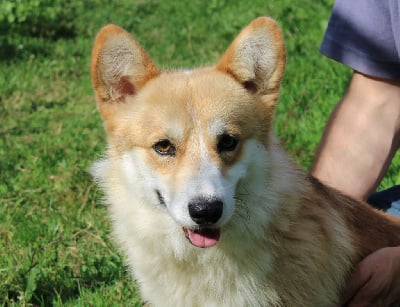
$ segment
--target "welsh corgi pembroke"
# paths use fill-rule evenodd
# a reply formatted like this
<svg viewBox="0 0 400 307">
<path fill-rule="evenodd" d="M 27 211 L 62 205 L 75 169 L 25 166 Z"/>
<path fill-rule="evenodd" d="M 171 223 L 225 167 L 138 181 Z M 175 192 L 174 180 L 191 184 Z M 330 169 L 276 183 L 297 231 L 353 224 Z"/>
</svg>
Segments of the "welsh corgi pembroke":
<svg viewBox="0 0 400 307">
<path fill-rule="evenodd" d="M 321 307 L 336 306 L 346 279 L 356 263 L 371 252 L 383 247 L 400 245 L 400 221 L 327 187 L 295 165 L 281 147 L 272 130 L 272 123 L 285 65 L 285 46 L 280 28 L 273 19 L 262 17 L 256 19 L 243 29 L 214 66 L 190 70 L 165 71 L 158 68 L 141 46 L 128 32 L 114 25 L 105 26 L 97 35 L 92 54 L 91 73 L 97 104 L 107 135 L 108 144 L 105 157 L 93 165 L 92 174 L 104 191 L 112 222 L 114 235 L 139 286 L 143 301 L 152 306 L 314 306 Z"/>
</svg>

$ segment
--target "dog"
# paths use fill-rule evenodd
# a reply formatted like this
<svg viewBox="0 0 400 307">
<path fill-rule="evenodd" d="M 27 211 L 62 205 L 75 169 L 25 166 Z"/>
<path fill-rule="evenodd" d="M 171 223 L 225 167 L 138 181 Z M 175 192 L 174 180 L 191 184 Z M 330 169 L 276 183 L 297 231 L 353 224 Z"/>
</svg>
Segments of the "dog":
<svg viewBox="0 0 400 307">
<path fill-rule="evenodd" d="M 340 293 L 350 272 L 363 257 L 382 247 L 400 245 L 400 221 L 326 186 L 300 169 L 283 150 L 273 132 L 272 123 L 286 61 L 284 40 L 280 28 L 273 19 L 260 16 L 243 29 L 214 66 L 190 70 L 163 71 L 158 68 L 141 46 L 129 33 L 115 25 L 105 26 L 97 35 L 92 54 L 91 73 L 97 104 L 107 135 L 108 144 L 105 157 L 94 164 L 91 172 L 104 191 L 112 222 L 113 233 L 139 286 L 143 301 L 152 306 L 337 306 Z"/>
</svg>

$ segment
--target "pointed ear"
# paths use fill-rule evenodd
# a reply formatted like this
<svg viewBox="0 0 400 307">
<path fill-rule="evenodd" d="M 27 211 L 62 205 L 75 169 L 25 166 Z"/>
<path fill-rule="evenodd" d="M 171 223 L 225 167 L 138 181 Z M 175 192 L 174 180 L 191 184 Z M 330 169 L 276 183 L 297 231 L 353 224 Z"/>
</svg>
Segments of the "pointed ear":
<svg viewBox="0 0 400 307">
<path fill-rule="evenodd" d="M 285 49 L 283 37 L 280 28 L 274 20 L 266 17 L 261 17 L 256 19 L 243 29 L 231 44 L 217 65 L 216 68 L 231 75 L 247 89 L 252 92 L 264 95 L 278 92 L 280 84 L 283 74 L 286 60 L 285 55 Z"/>
<path fill-rule="evenodd" d="M 105 120 L 110 110 L 110 104 L 120 103 L 124 103 L 128 97 L 136 94 L 144 85 L 148 81 L 160 73 L 144 50 L 133 38 L 128 32 L 117 26 L 110 24 L 101 29 L 96 38 L 92 53 L 91 70 L 92 85 L 95 91 L 97 101 L 99 109 Z"/>
</svg>

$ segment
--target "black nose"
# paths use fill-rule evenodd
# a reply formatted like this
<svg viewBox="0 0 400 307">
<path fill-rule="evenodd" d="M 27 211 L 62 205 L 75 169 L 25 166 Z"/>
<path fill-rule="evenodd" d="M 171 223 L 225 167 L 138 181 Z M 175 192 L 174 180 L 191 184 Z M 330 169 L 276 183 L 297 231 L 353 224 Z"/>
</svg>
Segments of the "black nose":
<svg viewBox="0 0 400 307">
<path fill-rule="evenodd" d="M 223 209 L 223 202 L 218 199 L 210 199 L 201 198 L 193 200 L 188 204 L 189 214 L 193 221 L 199 225 L 208 224 L 214 224 L 219 220 L 222 215 Z"/>
</svg>

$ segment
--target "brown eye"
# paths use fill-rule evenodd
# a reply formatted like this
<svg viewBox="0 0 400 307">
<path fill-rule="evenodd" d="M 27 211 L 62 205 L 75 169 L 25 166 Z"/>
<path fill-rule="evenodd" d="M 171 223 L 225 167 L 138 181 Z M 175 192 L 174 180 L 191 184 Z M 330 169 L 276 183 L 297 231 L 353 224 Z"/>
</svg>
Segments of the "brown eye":
<svg viewBox="0 0 400 307">
<path fill-rule="evenodd" d="M 219 138 L 217 146 L 217 149 L 219 153 L 232 151 L 235 150 L 239 141 L 238 141 L 237 137 L 227 134 L 222 134 Z"/>
<path fill-rule="evenodd" d="M 155 143 L 153 146 L 154 151 L 163 156 L 167 155 L 170 156 L 174 156 L 176 151 L 176 149 L 174 145 L 167 139 L 163 139 Z"/>
</svg>

